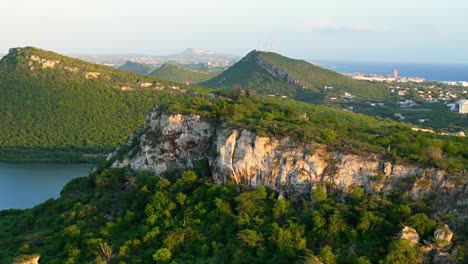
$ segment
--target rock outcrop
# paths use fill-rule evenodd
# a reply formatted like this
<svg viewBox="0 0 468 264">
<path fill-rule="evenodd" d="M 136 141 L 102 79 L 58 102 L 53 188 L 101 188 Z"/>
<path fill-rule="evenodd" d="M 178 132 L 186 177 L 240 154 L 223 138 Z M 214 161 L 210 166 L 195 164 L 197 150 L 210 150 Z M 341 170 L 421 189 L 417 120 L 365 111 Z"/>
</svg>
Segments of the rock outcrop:
<svg viewBox="0 0 468 264">
<path fill-rule="evenodd" d="M 40 255 L 32 254 L 34 255 L 25 255 L 18 257 L 14 260 L 13 264 L 37 264 L 39 263 Z"/>
<path fill-rule="evenodd" d="M 419 235 L 415 229 L 407 226 L 405 226 L 399 234 L 399 239 L 406 239 L 410 241 L 411 245 L 415 246 L 416 245 L 419 243 Z"/>
<path fill-rule="evenodd" d="M 131 169 L 149 171 L 156 175 L 160 175 L 166 172 L 186 168 L 191 168 L 198 162 L 206 158 L 212 147 L 212 142 L 215 132 L 215 128 L 208 123 L 201 120 L 201 116 L 168 115 L 153 111 L 147 115 L 144 127 L 144 133 L 141 135 L 134 134 L 133 137 L 139 137 L 138 141 L 141 142 L 123 158 L 114 162 L 112 167 L 119 167 L 130 166 Z"/>
<path fill-rule="evenodd" d="M 445 247 L 449 245 L 450 245 L 453 235 L 453 233 L 448 226 L 449 225 L 444 225 L 443 227 L 435 230 L 434 233 L 434 239 L 438 247 Z"/>
<path fill-rule="evenodd" d="M 294 78 L 289 74 L 281 69 L 276 67 L 271 64 L 267 62 L 257 53 L 253 53 L 246 57 L 245 56 L 244 60 L 255 59 L 255 63 L 261 67 L 270 74 L 283 80 L 299 88 L 303 88 L 306 86 Z"/>
<path fill-rule="evenodd" d="M 152 110 L 147 116 L 143 129 L 138 133 L 134 134 L 128 144 L 138 142 L 129 152 L 117 158 L 113 163 L 112 167 L 123 167 L 128 166 L 132 169 L 148 171 L 156 175 L 161 175 L 167 172 L 192 168 L 200 162 L 208 163 L 214 180 L 218 184 L 233 182 L 254 187 L 264 185 L 289 195 L 302 194 L 309 194 L 317 184 L 327 182 L 336 188 L 346 191 L 355 186 L 361 186 L 369 193 L 376 192 L 389 193 L 397 191 L 419 198 L 435 190 L 440 192 L 454 188 L 453 184 L 449 183 L 443 171 L 391 163 L 386 160 L 381 160 L 375 155 L 364 157 L 327 150 L 325 146 L 319 144 L 299 142 L 290 138 L 261 137 L 247 130 L 215 125 L 204 120 L 198 115 L 167 114 Z"/>
</svg>

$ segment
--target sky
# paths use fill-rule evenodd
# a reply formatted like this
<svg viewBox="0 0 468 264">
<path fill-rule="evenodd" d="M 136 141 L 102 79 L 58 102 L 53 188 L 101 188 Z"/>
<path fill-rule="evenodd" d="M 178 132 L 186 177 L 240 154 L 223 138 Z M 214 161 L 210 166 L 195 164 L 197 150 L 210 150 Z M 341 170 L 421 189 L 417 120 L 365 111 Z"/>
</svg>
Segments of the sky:
<svg viewBox="0 0 468 264">
<path fill-rule="evenodd" d="M 76 53 L 119 54 L 135 53 L 153 55 L 163 55 L 180 52 L 188 48 L 198 48 L 234 54 L 243 55 L 256 48 L 272 50 L 290 57 L 312 60 L 373 61 L 431 63 L 468 63 L 468 0 L 281 0 L 83 0 L 0 0 L 0 53 L 7 53 L 10 47 L 33 46 L 66 54 Z"/>
</svg>

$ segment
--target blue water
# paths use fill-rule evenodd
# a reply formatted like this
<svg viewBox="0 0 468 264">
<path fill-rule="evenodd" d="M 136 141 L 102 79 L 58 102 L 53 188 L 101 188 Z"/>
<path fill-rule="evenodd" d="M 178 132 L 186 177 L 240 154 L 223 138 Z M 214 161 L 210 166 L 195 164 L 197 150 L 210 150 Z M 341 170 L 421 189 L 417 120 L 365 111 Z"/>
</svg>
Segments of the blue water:
<svg viewBox="0 0 468 264">
<path fill-rule="evenodd" d="M 30 208 L 43 202 L 51 198 L 55 198 L 59 197 L 60 191 L 71 179 L 83 176 L 87 176 L 94 165 L 81 163 L 77 164 L 69 163 L 14 163 L 0 162 L 0 210 L 7 209 L 19 209 Z"/>
<path fill-rule="evenodd" d="M 397 69 L 400 76 L 407 77 L 421 77 L 428 80 L 439 81 L 468 81 L 468 64 L 426 64 L 404 63 L 390 63 L 368 62 L 355 62 L 333 61 L 318 61 L 322 67 L 339 72 L 348 73 L 355 73 L 357 72 L 367 74 L 390 75 L 393 69 Z"/>
</svg>

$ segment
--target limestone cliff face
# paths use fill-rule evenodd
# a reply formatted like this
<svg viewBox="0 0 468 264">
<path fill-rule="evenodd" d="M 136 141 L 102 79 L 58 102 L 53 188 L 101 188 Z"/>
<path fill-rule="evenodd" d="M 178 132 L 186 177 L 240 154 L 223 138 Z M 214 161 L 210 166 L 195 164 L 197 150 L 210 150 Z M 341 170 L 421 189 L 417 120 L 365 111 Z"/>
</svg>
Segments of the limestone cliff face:
<svg viewBox="0 0 468 264">
<path fill-rule="evenodd" d="M 206 158 L 212 146 L 212 140 L 216 131 L 214 127 L 207 123 L 201 120 L 200 116 L 167 115 L 152 110 L 146 117 L 142 135 L 138 133 L 132 135 L 132 138 L 139 137 L 139 144 L 126 155 L 123 159 L 115 161 L 112 166 L 119 167 L 130 166 L 131 169 L 148 171 L 158 175 L 171 170 L 187 168 L 193 167 L 197 162 Z M 131 140 L 126 144 L 131 144 Z"/>
<path fill-rule="evenodd" d="M 134 134 L 128 144 L 139 142 L 126 154 L 116 160 L 112 166 L 117 167 L 129 166 L 131 169 L 148 171 L 156 175 L 161 175 L 166 172 L 194 167 L 199 161 L 208 161 L 214 181 L 219 184 L 231 182 L 248 185 L 254 187 L 263 185 L 291 195 L 310 194 L 317 185 L 328 181 L 333 187 L 347 191 L 353 186 L 362 186 L 368 193 L 377 192 L 389 193 L 396 190 L 420 198 L 433 191 L 458 194 L 449 197 L 459 204 L 458 212 L 463 211 L 466 217 L 466 187 L 454 185 L 442 171 L 390 163 L 373 155 L 364 157 L 336 152 L 327 151 L 324 145 L 309 143 L 305 144 L 289 138 L 278 139 L 271 137 L 262 137 L 246 130 L 216 126 L 195 115 L 171 115 L 152 110 L 147 116 L 144 126 L 140 132 Z M 454 189 L 463 190 L 460 192 L 453 192 Z"/>
</svg>

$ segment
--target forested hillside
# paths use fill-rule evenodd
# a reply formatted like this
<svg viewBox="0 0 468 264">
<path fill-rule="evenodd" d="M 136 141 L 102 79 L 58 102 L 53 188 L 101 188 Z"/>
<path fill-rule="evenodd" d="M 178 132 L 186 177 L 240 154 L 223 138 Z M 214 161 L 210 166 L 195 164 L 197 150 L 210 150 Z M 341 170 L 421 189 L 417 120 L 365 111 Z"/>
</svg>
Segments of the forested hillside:
<svg viewBox="0 0 468 264">
<path fill-rule="evenodd" d="M 118 68 L 118 69 L 131 72 L 137 73 L 145 75 L 155 70 L 157 67 L 154 66 L 149 64 L 140 63 L 129 61 L 128 61 L 123 65 Z"/>
<path fill-rule="evenodd" d="M 423 255 L 419 246 L 412 246 L 409 240 L 398 240 L 398 234 L 405 225 L 415 229 L 425 241 L 436 244 L 433 234 L 435 230 L 451 219 L 446 214 L 434 217 L 423 200 L 412 200 L 396 191 L 393 196 L 366 195 L 360 187 L 354 188 L 348 196 L 330 190 L 325 193 L 325 186 L 316 188 L 312 196 L 299 199 L 278 199 L 278 194 L 263 187 L 253 190 L 242 187 L 241 191 L 234 185 L 218 186 L 211 183 L 209 179 L 190 171 L 184 172 L 180 178 L 171 180 L 140 174 L 132 174 L 122 169 L 116 170 L 105 170 L 72 181 L 64 189 L 59 200 L 50 200 L 32 209 L 23 211 L 13 210 L 0 212 L 0 258 L 8 263 L 18 256 L 31 255 L 40 256 L 40 263 L 279 263 L 393 263 L 419 263 L 425 257 L 431 259 L 430 255 Z M 466 241 L 459 237 L 453 245 L 457 254 L 449 257 L 455 263 L 466 263 L 468 254 Z"/>
<path fill-rule="evenodd" d="M 7 160 L 39 159 L 48 160 L 67 160 L 80 158 L 81 153 L 106 153 L 122 143 L 133 130 L 140 126 L 146 113 L 154 106 L 164 101 L 177 101 L 177 98 L 196 96 L 196 90 L 203 93 L 201 89 L 185 87 L 186 86 L 139 75 L 81 61 L 43 50 L 28 47 L 20 49 L 13 49 L 0 62 L 0 159 Z"/>
<path fill-rule="evenodd" d="M 202 83 L 202 85 L 214 88 L 227 89 L 231 89 L 235 87 L 239 87 L 260 93 L 281 96 L 287 96 L 301 101 L 319 103 L 327 102 L 333 97 L 338 97 L 345 96 L 345 93 L 351 94 L 348 99 L 359 101 L 363 100 L 390 99 L 390 94 L 383 84 L 354 80 L 332 71 L 314 65 L 302 60 L 291 59 L 275 53 L 269 52 L 252 51 L 248 54 L 240 61 L 215 78 Z"/>
<path fill-rule="evenodd" d="M 197 83 L 205 81 L 212 78 L 221 72 L 211 72 L 199 69 L 194 69 L 181 66 L 169 63 L 165 63 L 159 68 L 155 70 L 148 74 L 149 76 L 153 76 L 164 80 L 182 83 Z"/>
</svg>

